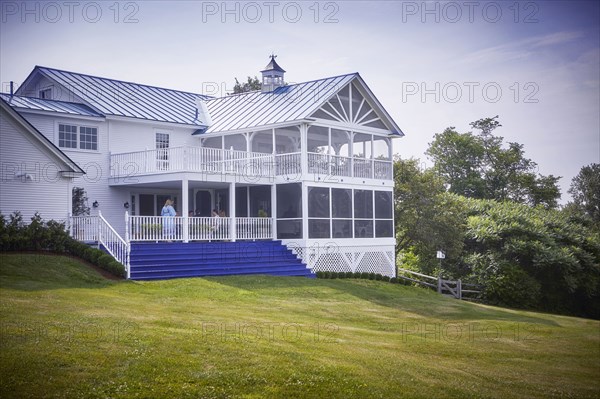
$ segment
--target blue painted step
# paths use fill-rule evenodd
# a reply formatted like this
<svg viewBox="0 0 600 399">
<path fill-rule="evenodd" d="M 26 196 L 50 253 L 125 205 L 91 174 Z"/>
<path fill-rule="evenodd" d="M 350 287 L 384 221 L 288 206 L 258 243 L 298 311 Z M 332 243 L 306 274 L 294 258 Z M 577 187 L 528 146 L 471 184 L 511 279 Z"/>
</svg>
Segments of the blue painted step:
<svg viewBox="0 0 600 399">
<path fill-rule="evenodd" d="M 279 241 L 255 241 L 196 243 L 132 243 L 130 259 L 131 273 L 130 277 L 134 280 L 166 279 L 186 277 L 215 276 L 247 274 L 264 274 L 284 276 L 302 276 L 314 279 L 315 275 L 295 254 Z"/>
</svg>

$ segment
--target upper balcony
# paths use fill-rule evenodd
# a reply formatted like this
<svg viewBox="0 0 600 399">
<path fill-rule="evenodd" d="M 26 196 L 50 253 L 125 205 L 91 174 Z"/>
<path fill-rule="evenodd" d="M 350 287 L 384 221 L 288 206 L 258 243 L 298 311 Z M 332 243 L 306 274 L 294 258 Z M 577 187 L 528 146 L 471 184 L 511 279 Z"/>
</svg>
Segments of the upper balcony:
<svg viewBox="0 0 600 399">
<path fill-rule="evenodd" d="M 319 177 L 327 181 L 334 181 L 339 177 L 384 180 L 393 180 L 392 162 L 387 160 L 342 156 L 312 152 L 296 152 L 277 154 L 190 146 L 166 148 L 115 154 L 110 155 L 110 178 L 115 179 L 124 179 L 138 176 L 163 174 L 179 172 L 189 172 L 207 175 L 229 175 L 256 178 L 264 178 L 287 177 L 295 179 Z"/>
</svg>

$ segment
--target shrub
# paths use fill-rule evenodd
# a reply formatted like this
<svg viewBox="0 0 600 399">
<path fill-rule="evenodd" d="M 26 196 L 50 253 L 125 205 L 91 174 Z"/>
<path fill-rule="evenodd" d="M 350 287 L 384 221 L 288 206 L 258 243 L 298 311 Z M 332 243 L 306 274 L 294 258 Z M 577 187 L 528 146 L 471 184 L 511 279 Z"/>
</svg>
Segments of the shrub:
<svg viewBox="0 0 600 399">
<path fill-rule="evenodd" d="M 97 262 L 96 264 L 101 268 L 105 270 L 110 271 L 109 265 L 114 261 L 113 257 L 107 254 L 102 254 L 99 258 L 98 256 Z"/>
<path fill-rule="evenodd" d="M 360 273 L 360 277 L 358 278 L 364 279 L 368 279 L 369 277 L 369 273 L 365 272 L 361 272 L 363 273 Z"/>
<path fill-rule="evenodd" d="M 354 278 L 354 273 L 352 272 L 346 272 L 346 278 Z"/>
<path fill-rule="evenodd" d="M 390 283 L 397 284 L 398 282 L 398 278 L 394 277 L 392 277 L 389 281 Z"/>
<path fill-rule="evenodd" d="M 368 279 L 370 280 L 374 280 L 375 278 L 375 273 L 368 273 Z"/>
<path fill-rule="evenodd" d="M 375 276 L 375 280 L 380 281 L 382 280 L 383 276 L 380 274 L 376 274 Z"/>
<path fill-rule="evenodd" d="M 320 271 L 317 271 L 316 273 L 316 277 L 318 278 L 322 278 L 320 279 L 324 278 L 324 272 Z"/>
</svg>

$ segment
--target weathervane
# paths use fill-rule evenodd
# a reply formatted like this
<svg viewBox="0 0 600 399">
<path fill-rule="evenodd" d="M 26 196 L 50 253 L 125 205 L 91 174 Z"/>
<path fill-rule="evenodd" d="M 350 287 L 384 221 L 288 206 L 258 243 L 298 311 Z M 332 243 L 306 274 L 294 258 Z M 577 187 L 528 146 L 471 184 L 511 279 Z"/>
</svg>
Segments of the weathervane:
<svg viewBox="0 0 600 399">
<path fill-rule="evenodd" d="M 277 57 L 278 56 L 273 54 L 275 53 L 271 52 L 273 53 L 269 56 L 273 59 Z"/>
</svg>

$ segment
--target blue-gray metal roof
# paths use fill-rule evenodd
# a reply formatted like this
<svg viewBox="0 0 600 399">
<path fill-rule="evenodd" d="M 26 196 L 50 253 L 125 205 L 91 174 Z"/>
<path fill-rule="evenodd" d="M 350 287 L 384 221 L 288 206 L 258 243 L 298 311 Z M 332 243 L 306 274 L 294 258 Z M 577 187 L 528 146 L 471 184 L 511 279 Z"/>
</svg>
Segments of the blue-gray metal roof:
<svg viewBox="0 0 600 399">
<path fill-rule="evenodd" d="M 83 104 L 59 101 L 20 96 L 7 94 L 8 93 L 0 93 L 0 97 L 6 102 L 13 107 L 41 111 L 46 111 L 74 115 L 98 117 L 104 116 L 89 107 Z"/>
<path fill-rule="evenodd" d="M 136 118 L 149 120 L 203 126 L 197 119 L 196 108 L 197 99 L 209 99 L 209 96 L 128 82 L 37 66 L 32 74 L 37 70 L 43 75 L 55 81 L 64 87 L 70 90 L 87 103 L 102 114 Z"/>
<path fill-rule="evenodd" d="M 229 131 L 300 120 L 307 118 L 327 100 L 334 94 L 355 78 L 358 73 L 349 74 L 296 84 L 280 87 L 271 92 L 255 91 L 206 100 L 207 107 L 212 120 L 212 124 L 204 133 Z"/>
</svg>

